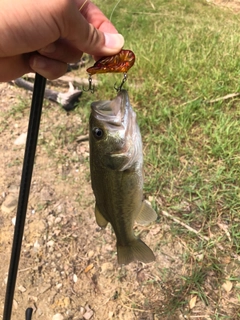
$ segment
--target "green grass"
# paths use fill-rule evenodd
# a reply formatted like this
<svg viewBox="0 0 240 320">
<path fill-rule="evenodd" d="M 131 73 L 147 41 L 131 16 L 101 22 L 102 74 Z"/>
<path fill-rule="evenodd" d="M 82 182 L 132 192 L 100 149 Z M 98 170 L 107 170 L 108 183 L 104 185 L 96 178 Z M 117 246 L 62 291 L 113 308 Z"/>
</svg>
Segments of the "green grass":
<svg viewBox="0 0 240 320">
<path fill-rule="evenodd" d="M 160 223 L 167 223 L 171 225 L 171 233 L 175 237 L 183 240 L 189 252 L 186 258 L 186 263 L 197 263 L 195 256 L 199 251 L 203 253 L 208 272 L 212 272 L 218 289 L 226 271 L 220 260 L 225 255 L 235 255 L 240 253 L 240 115 L 239 98 L 221 100 L 209 104 L 210 100 L 240 91 L 239 81 L 240 65 L 239 45 L 240 41 L 239 24 L 240 17 L 230 12 L 210 5 L 204 0 L 189 1 L 191 0 L 120 1 L 113 14 L 114 1 L 106 1 L 95 1 L 109 18 L 112 14 L 112 20 L 119 32 L 125 36 L 125 48 L 133 50 L 136 56 L 135 66 L 129 71 L 129 77 L 126 84 L 132 104 L 137 112 L 144 144 L 145 164 L 145 193 L 159 200 L 162 206 L 159 210 L 165 210 L 210 239 L 210 242 L 200 241 L 199 237 L 185 228 L 160 216 Z M 174 312 L 187 302 L 187 297 L 193 290 L 205 303 L 208 299 L 203 289 L 208 277 L 203 268 L 195 269 L 191 276 L 186 276 L 180 289 L 181 297 L 177 293 L 172 300 L 175 304 Z M 104 75 L 99 77 L 103 82 L 96 94 L 97 98 L 108 99 L 114 96 L 113 83 L 122 81 L 120 75 Z M 220 308 L 211 319 L 228 319 L 227 314 Z M 225 226 L 227 232 L 219 227 L 219 223 Z M 236 315 L 236 309 L 239 305 L 232 312 L 233 320 Z M 230 273 L 236 274 L 236 269 L 232 269 Z"/>
</svg>

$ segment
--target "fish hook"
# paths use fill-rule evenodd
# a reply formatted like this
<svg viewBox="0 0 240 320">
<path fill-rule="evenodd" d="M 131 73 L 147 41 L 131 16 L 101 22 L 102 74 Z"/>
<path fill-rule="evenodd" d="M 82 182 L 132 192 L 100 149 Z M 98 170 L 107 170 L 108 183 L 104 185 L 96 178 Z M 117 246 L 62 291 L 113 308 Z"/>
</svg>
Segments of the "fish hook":
<svg viewBox="0 0 240 320">
<path fill-rule="evenodd" d="M 87 92 L 90 91 L 92 92 L 90 93 L 94 93 L 94 87 L 92 83 L 92 78 L 90 74 L 89 75 L 88 81 L 89 83 L 88 89 L 84 89 L 84 88 L 83 86 L 83 91 Z"/>
<path fill-rule="evenodd" d="M 115 83 L 114 88 L 117 92 L 121 91 L 123 86 L 127 79 L 127 73 L 124 73 L 124 76 L 121 83 L 119 87 L 118 88 Z"/>
</svg>

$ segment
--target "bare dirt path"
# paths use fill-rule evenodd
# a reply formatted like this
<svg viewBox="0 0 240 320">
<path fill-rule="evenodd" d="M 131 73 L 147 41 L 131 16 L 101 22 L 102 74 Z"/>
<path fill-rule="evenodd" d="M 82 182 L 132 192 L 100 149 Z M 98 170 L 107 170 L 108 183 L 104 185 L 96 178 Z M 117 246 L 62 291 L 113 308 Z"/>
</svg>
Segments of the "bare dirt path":
<svg viewBox="0 0 240 320">
<path fill-rule="evenodd" d="M 58 106 L 47 102 L 44 107 L 28 209 L 20 264 L 13 308 L 12 320 L 23 319 L 25 309 L 30 306 L 34 308 L 34 319 L 113 319 L 137 319 L 139 314 L 147 315 L 144 319 L 152 318 L 152 307 L 146 304 L 150 295 L 156 295 L 156 292 L 147 292 L 148 284 L 141 286 L 153 277 L 153 265 L 143 266 L 140 262 L 120 269 L 117 263 L 115 245 L 115 237 L 110 228 L 105 231 L 99 231 L 94 219 L 94 199 L 90 185 L 88 141 L 78 143 L 78 136 L 87 133 L 87 117 L 77 112 L 68 114 Z M 1 225 L 0 244 L 0 277 L 2 289 L 0 293 L 0 313 L 2 313 L 16 209 L 21 171 L 25 144 L 16 140 L 26 134 L 31 94 L 8 84 L 1 84 L 0 129 L 1 133 L 0 156 L 0 200 L 1 210 L 0 221 Z M 153 242 L 153 237 L 157 235 L 161 237 L 159 224 L 152 228 L 140 229 L 147 243 Z M 161 262 L 161 267 L 175 263 L 172 258 L 164 258 Z M 163 298 L 159 286 L 159 296 L 154 297 L 155 301 Z M 134 302 L 136 310 L 131 307 Z M 83 133 L 81 127 L 85 128 Z"/>
<path fill-rule="evenodd" d="M 238 0 L 207 0 L 207 2 L 212 3 L 218 6 L 220 6 L 224 8 L 227 8 L 233 11 L 234 12 L 239 12 L 240 10 L 240 1 Z"/>
</svg>

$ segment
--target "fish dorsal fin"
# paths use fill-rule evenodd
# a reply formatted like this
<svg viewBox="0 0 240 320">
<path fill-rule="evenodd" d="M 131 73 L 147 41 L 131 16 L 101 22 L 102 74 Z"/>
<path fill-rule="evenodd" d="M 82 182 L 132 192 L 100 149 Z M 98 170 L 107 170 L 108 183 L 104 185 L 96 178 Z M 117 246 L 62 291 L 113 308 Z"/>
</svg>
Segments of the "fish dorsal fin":
<svg viewBox="0 0 240 320">
<path fill-rule="evenodd" d="M 95 204 L 95 215 L 96 221 L 99 226 L 99 227 L 104 228 L 107 226 L 108 222 L 103 216 L 100 212 L 97 206 L 97 204 Z"/>
<path fill-rule="evenodd" d="M 143 201 L 138 215 L 136 218 L 136 222 L 140 224 L 147 224 L 156 220 L 157 216 L 156 212 L 155 211 L 151 206 L 150 204 L 149 204 L 145 201 Z"/>
</svg>

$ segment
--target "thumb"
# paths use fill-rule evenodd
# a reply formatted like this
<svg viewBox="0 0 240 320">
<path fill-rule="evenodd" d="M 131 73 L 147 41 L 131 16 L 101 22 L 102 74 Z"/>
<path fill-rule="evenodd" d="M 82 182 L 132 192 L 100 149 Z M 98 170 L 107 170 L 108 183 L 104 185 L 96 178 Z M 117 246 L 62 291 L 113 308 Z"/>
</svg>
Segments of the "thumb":
<svg viewBox="0 0 240 320">
<path fill-rule="evenodd" d="M 111 33 L 103 32 L 97 29 L 86 21 L 85 26 L 82 30 L 78 46 L 81 51 L 90 54 L 94 56 L 106 56 L 115 54 L 119 52 L 122 48 L 124 44 L 124 39 L 122 35 L 117 33 Z"/>
<path fill-rule="evenodd" d="M 75 0 L 76 5 L 79 9 L 80 17 L 78 21 L 81 23 L 81 31 L 77 34 L 81 36 L 84 47 L 79 49 L 95 56 L 112 55 L 118 53 L 122 48 L 124 44 L 124 40 L 123 36 L 119 34 L 113 24 L 109 20 L 95 4 L 88 0 Z"/>
<path fill-rule="evenodd" d="M 97 12 L 94 12 L 94 18 L 90 19 L 93 24 L 88 22 L 85 18 L 80 12 L 76 10 L 72 10 L 71 14 L 66 15 L 68 21 L 62 24 L 60 27 L 60 30 L 63 24 L 66 28 L 61 29 L 61 36 L 71 43 L 72 46 L 76 48 L 80 51 L 96 56 L 112 55 L 118 53 L 124 45 L 124 39 L 122 35 L 117 33 L 110 24 L 107 24 L 106 18 L 101 14 Z"/>
</svg>

